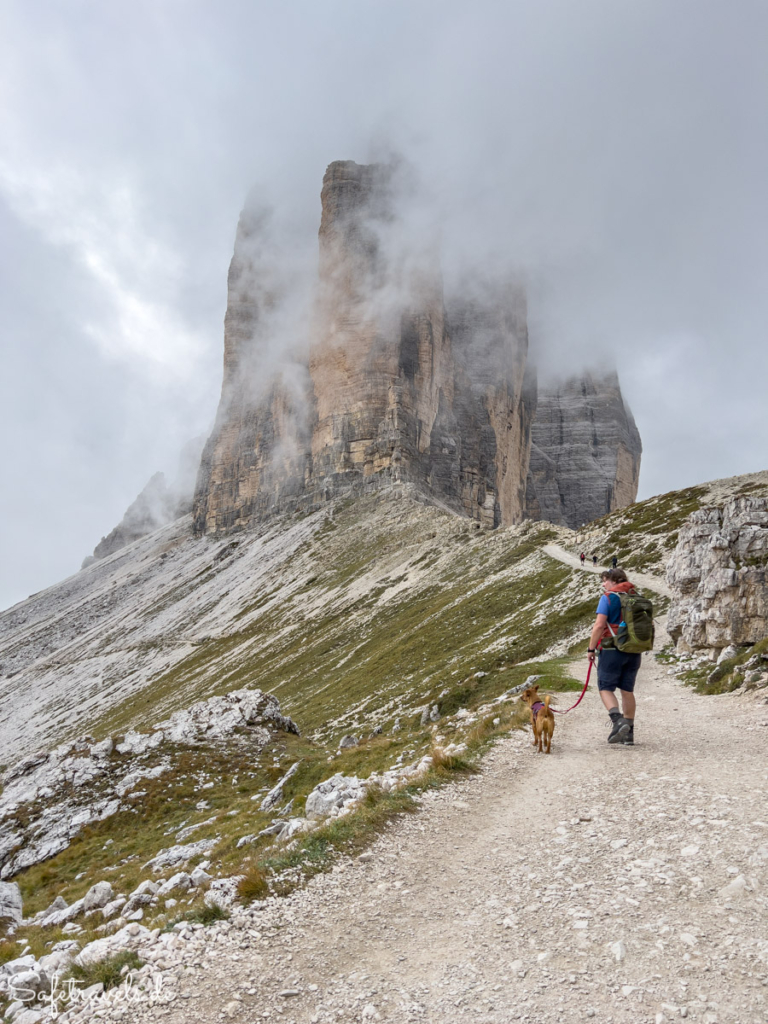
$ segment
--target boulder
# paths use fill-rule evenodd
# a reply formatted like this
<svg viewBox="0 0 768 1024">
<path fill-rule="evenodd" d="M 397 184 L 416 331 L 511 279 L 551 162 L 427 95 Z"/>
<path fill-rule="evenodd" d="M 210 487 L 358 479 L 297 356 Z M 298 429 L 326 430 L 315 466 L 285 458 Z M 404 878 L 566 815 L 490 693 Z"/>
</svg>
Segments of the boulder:
<svg viewBox="0 0 768 1024">
<path fill-rule="evenodd" d="M 108 737 L 100 742 L 90 746 L 89 751 L 91 758 L 98 760 L 99 759 L 109 757 L 115 747 L 111 737 Z"/>
<path fill-rule="evenodd" d="M 37 961 L 32 954 L 27 954 L 5 962 L 4 964 L 0 965 L 0 974 L 10 976 L 32 969 L 36 966 Z"/>
<path fill-rule="evenodd" d="M 84 897 L 69 906 L 46 915 L 40 922 L 41 927 L 59 927 L 73 921 L 75 917 L 82 913 L 84 908 Z"/>
<path fill-rule="evenodd" d="M 717 664 L 720 665 L 723 661 L 731 659 L 737 656 L 738 652 L 738 648 L 734 644 L 730 644 L 722 649 L 717 659 Z"/>
<path fill-rule="evenodd" d="M 349 749 L 358 745 L 360 740 L 355 735 L 349 734 L 342 738 L 339 744 L 339 749 L 342 750 Z"/>
<path fill-rule="evenodd" d="M 56 974 L 61 974 L 66 970 L 74 957 L 75 953 L 75 949 L 62 950 L 54 951 L 40 958 L 40 967 L 45 971 L 49 978 Z"/>
<path fill-rule="evenodd" d="M 63 896 L 59 895 L 53 901 L 39 916 L 42 918 L 62 910 L 66 910 L 69 906 Z"/>
<path fill-rule="evenodd" d="M 123 950 L 135 949 L 150 942 L 152 932 L 135 922 L 127 925 L 107 938 L 99 939 L 86 945 L 75 958 L 75 963 L 81 966 L 87 966 L 105 959 Z"/>
<path fill-rule="evenodd" d="M 161 884 L 157 892 L 158 897 L 162 897 L 174 892 L 184 892 L 189 890 L 192 886 L 192 882 L 189 874 L 183 871 L 175 874 L 165 882 Z"/>
<path fill-rule="evenodd" d="M 50 991 L 50 982 L 46 973 L 38 964 L 35 967 L 14 973 L 8 980 L 9 992 L 14 998 L 26 1003 L 30 1003 L 37 999 L 38 993 Z"/>
<path fill-rule="evenodd" d="M 102 909 L 102 913 L 105 920 L 108 920 L 115 916 L 126 903 L 127 901 L 125 897 L 118 897 L 118 898 L 106 904 Z"/>
<path fill-rule="evenodd" d="M 211 876 L 203 869 L 199 866 L 195 867 L 190 876 L 192 885 L 195 887 L 205 886 L 211 882 Z"/>
<path fill-rule="evenodd" d="M 90 888 L 83 899 L 83 912 L 87 913 L 94 910 L 102 908 L 113 899 L 114 895 L 112 885 L 107 881 L 100 881 Z"/>
<path fill-rule="evenodd" d="M 42 1010 L 29 1008 L 23 1010 L 12 1018 L 15 1024 L 40 1024 L 44 1019 L 45 1015 Z"/>
<path fill-rule="evenodd" d="M 302 817 L 298 817 L 289 819 L 277 835 L 277 839 L 284 842 L 289 840 L 298 834 L 308 831 L 315 827 L 318 822 Z"/>
<path fill-rule="evenodd" d="M 316 820 L 335 815 L 345 808 L 362 798 L 365 792 L 366 784 L 360 779 L 354 776 L 347 777 L 339 773 L 319 784 L 307 797 L 305 808 L 306 817 L 311 820 Z"/>
<path fill-rule="evenodd" d="M 180 866 L 193 857 L 209 853 L 217 845 L 218 839 L 203 839 L 191 844 L 181 844 L 162 850 L 143 866 L 151 867 L 156 871 L 160 871 L 166 867 Z"/>
<path fill-rule="evenodd" d="M 122 741 L 116 745 L 116 751 L 121 754 L 129 754 L 134 757 L 142 754 L 152 747 L 158 746 L 163 741 L 163 733 L 146 734 L 130 730 L 124 737 Z"/>
<path fill-rule="evenodd" d="M 261 802 L 260 807 L 260 811 L 268 811 L 282 800 L 283 789 L 287 781 L 293 777 L 301 764 L 301 761 L 294 763 L 277 783 L 267 794 Z"/>
<path fill-rule="evenodd" d="M 0 882 L 0 927 L 15 927 L 21 924 L 23 917 L 22 898 L 18 884 L 14 882 Z"/>
<path fill-rule="evenodd" d="M 124 905 L 121 911 L 122 915 L 127 919 L 138 910 L 143 907 L 151 905 L 156 896 L 147 892 L 133 894 Z"/>
</svg>

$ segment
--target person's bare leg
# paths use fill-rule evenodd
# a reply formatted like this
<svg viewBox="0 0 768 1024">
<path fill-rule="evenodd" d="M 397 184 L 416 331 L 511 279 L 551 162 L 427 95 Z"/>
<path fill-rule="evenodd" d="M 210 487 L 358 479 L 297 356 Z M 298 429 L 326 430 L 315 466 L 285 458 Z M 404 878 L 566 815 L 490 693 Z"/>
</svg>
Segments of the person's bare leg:
<svg viewBox="0 0 768 1024">
<path fill-rule="evenodd" d="M 636 704 L 633 692 L 621 691 L 622 703 L 622 711 L 623 717 L 634 721 Z"/>
<path fill-rule="evenodd" d="M 618 708 L 618 702 L 614 691 L 600 690 L 599 693 L 604 706 L 609 713 L 613 710 Z"/>
</svg>

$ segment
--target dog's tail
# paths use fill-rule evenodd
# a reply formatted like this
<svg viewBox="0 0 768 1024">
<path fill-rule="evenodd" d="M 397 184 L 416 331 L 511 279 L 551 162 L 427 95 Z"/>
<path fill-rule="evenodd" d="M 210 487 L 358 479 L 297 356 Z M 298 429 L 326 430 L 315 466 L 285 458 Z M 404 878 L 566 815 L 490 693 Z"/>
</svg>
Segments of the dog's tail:
<svg viewBox="0 0 768 1024">
<path fill-rule="evenodd" d="M 545 695 L 544 702 L 544 704 L 545 714 L 549 712 L 550 699 L 550 695 Z"/>
</svg>

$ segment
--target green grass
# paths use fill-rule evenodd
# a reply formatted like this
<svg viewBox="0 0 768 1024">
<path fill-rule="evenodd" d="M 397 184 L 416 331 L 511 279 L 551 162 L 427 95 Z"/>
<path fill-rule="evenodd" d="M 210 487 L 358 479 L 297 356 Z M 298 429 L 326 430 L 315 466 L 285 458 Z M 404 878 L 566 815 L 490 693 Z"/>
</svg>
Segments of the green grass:
<svg viewBox="0 0 768 1024">
<path fill-rule="evenodd" d="M 607 564 L 615 554 L 623 568 L 662 573 L 666 562 L 677 541 L 678 531 L 690 514 L 704 505 L 709 494 L 708 487 L 693 487 L 684 490 L 666 493 L 612 512 L 588 525 L 585 530 L 592 534 L 597 534 L 597 540 L 590 540 L 594 550 L 588 552 L 597 554 L 601 564 Z"/>
<path fill-rule="evenodd" d="M 125 950 L 95 963 L 85 966 L 81 966 L 73 963 L 67 972 L 67 976 L 77 981 L 82 989 L 101 982 L 105 990 L 119 985 L 123 979 L 123 970 L 126 966 L 129 972 L 137 970 L 143 966 L 143 962 L 134 951 Z"/>
<path fill-rule="evenodd" d="M 733 691 L 741 686 L 744 681 L 744 674 L 734 670 L 745 664 L 752 656 L 767 653 L 768 649 L 768 637 L 754 645 L 743 648 L 732 658 L 726 659 L 718 665 L 704 665 L 682 672 L 681 679 L 699 693 L 708 694 L 719 694 Z M 768 661 L 766 661 L 762 669 L 768 672 Z"/>
<path fill-rule="evenodd" d="M 302 877 L 328 866 L 340 852 L 357 852 L 399 815 L 413 811 L 416 786 L 390 794 L 374 787 L 356 812 L 299 836 L 288 850 L 266 838 L 237 849 L 240 837 L 260 833 L 276 816 L 258 811 L 261 797 L 296 760 L 301 766 L 284 788 L 284 801 L 293 800 L 292 815 L 302 814 L 306 794 L 336 771 L 365 778 L 398 762 L 412 763 L 434 748 L 464 738 L 468 754 L 438 761 L 422 785 L 442 785 L 460 771 L 470 771 L 495 737 L 524 724 L 524 708 L 504 705 L 479 718 L 468 733 L 449 718 L 462 707 L 474 712 L 532 674 L 542 674 L 541 691 L 578 690 L 581 684 L 567 677 L 567 659 L 529 662 L 581 627 L 586 632 L 594 614 L 595 597 L 584 600 L 582 574 L 543 555 L 540 548 L 557 534 L 548 524 L 528 524 L 512 531 L 480 531 L 433 509 L 393 504 L 371 537 L 373 503 L 364 499 L 340 510 L 300 546 L 273 585 L 245 598 L 227 633 L 201 642 L 184 659 L 88 727 L 98 737 L 148 725 L 195 701 L 250 684 L 275 693 L 302 728 L 302 737 L 278 733 L 261 754 L 244 734 L 226 743 L 149 752 L 143 763 L 148 767 L 171 755 L 173 768 L 156 779 L 141 780 L 145 794 L 116 816 L 83 829 L 66 850 L 18 875 L 27 916 L 45 908 L 60 894 L 71 904 L 103 877 L 120 893 L 128 894 L 150 873 L 143 865 L 161 849 L 174 845 L 179 829 L 216 817 L 181 841 L 217 839 L 210 871 L 217 876 L 246 873 L 245 898 L 259 898 L 265 881 L 273 893 L 299 883 L 281 876 L 300 867 Z M 213 914 L 192 893 L 174 909 L 181 914 Z M 442 716 L 436 728 L 420 726 L 421 707 L 437 703 Z M 338 740 L 349 731 L 362 738 L 358 745 L 338 755 Z M 145 912 L 145 923 L 168 924 L 163 904 Z M 23 932 L 48 952 L 55 933 Z M 371 735 L 374 725 L 385 727 L 382 735 Z M 202 796 L 210 806 L 197 811 Z"/>
<path fill-rule="evenodd" d="M 219 921 L 228 920 L 230 916 L 229 912 L 219 904 L 215 902 L 207 903 L 200 907 L 189 911 L 184 915 L 184 919 L 194 923 L 198 923 L 207 927 Z"/>
</svg>

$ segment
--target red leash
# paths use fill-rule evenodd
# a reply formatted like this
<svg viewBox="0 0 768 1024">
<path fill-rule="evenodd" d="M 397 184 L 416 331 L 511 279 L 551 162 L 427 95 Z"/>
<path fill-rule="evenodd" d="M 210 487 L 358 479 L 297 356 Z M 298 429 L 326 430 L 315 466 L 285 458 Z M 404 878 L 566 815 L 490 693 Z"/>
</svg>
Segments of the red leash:
<svg viewBox="0 0 768 1024">
<path fill-rule="evenodd" d="M 590 677 L 593 664 L 593 660 L 590 660 L 586 680 L 584 686 L 578 699 L 569 709 L 562 710 L 552 707 L 549 708 L 554 713 L 565 714 L 577 707 L 585 695 L 589 682 Z"/>
</svg>

